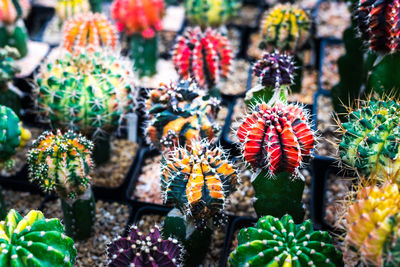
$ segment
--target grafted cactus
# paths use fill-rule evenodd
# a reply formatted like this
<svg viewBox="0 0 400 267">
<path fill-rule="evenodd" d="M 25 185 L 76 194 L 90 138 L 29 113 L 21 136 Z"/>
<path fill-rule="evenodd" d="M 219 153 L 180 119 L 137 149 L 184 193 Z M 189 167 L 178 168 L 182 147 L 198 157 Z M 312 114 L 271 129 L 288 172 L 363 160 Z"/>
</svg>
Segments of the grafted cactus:
<svg viewBox="0 0 400 267">
<path fill-rule="evenodd" d="M 57 0 L 57 3 L 55 8 L 58 18 L 63 22 L 73 17 L 78 14 L 84 14 L 89 12 L 90 10 L 90 5 L 88 1 L 89 0 Z"/>
<path fill-rule="evenodd" d="M 62 198 L 62 206 L 68 234 L 78 239 L 83 239 L 89 237 L 92 231 L 92 227 L 95 217 L 95 205 L 92 191 L 90 187 L 91 179 L 89 174 L 93 166 L 91 155 L 93 147 L 93 143 L 81 135 L 70 131 L 64 134 L 59 131 L 55 134 L 51 132 L 46 131 L 33 142 L 31 151 L 29 151 L 28 160 L 30 176 L 31 181 L 39 184 L 45 192 L 50 192 L 55 191 Z"/>
<path fill-rule="evenodd" d="M 19 96 L 12 90 L 13 86 L 11 82 L 13 79 L 16 73 L 18 73 L 20 70 L 15 61 L 19 56 L 18 50 L 7 46 L 4 48 L 0 48 L 0 105 L 4 105 L 9 107 L 13 109 L 13 111 L 20 115 L 21 107 L 21 102 Z"/>
<path fill-rule="evenodd" d="M 193 139 L 204 138 L 211 141 L 215 138 L 219 130 L 219 128 L 214 121 L 218 110 L 219 100 L 214 98 L 206 99 L 204 93 L 199 90 L 196 84 L 188 80 L 183 80 L 169 86 L 162 84 L 160 88 L 152 90 L 146 103 L 146 109 L 148 112 L 148 120 L 146 128 L 146 134 L 149 143 L 162 150 L 167 150 L 179 145 L 190 145 Z"/>
<path fill-rule="evenodd" d="M 328 232 L 314 231 L 310 219 L 300 224 L 295 224 L 290 215 L 286 215 L 279 219 L 272 216 L 267 216 L 260 218 L 255 227 L 242 228 L 238 236 L 238 247 L 230 254 L 229 262 L 232 267 L 241 266 L 268 266 L 285 267 L 300 266 L 337 267 L 344 266 L 341 253 L 335 247 L 332 243 L 332 238 Z"/>
<path fill-rule="evenodd" d="M 192 78 L 203 88 L 210 90 L 215 89 L 221 79 L 227 79 L 228 77 L 232 61 L 232 51 L 228 39 L 216 30 L 209 28 L 207 28 L 203 33 L 200 28 L 188 28 L 182 35 L 178 37 L 173 53 L 173 61 L 176 69 L 180 76 L 185 79 Z"/>
<path fill-rule="evenodd" d="M 204 28 L 209 27 L 217 27 L 221 26 L 225 24 L 237 14 L 241 5 L 239 0 L 185 0 L 184 5 L 185 3 L 186 18 L 194 25 L 198 25 Z"/>
<path fill-rule="evenodd" d="M 115 28 L 105 15 L 98 13 L 86 13 L 84 14 L 79 14 L 65 22 L 63 33 L 63 47 L 70 52 L 82 53 L 81 49 L 87 49 L 90 51 L 96 51 L 98 48 L 103 47 L 115 49 L 118 44 L 118 36 Z"/>
<path fill-rule="evenodd" d="M 45 219 L 43 214 L 39 211 L 32 210 L 24 217 L 14 210 L 10 210 L 4 221 L 0 221 L 0 265 L 3 267 L 10 267 L 14 266 L 25 267 L 31 266 L 52 267 L 71 267 L 74 265 L 77 252 L 74 246 L 74 241 L 69 237 L 64 234 L 64 228 L 60 221 L 56 218 L 50 219 Z"/>
<path fill-rule="evenodd" d="M 116 22 L 118 30 L 125 33 L 128 36 L 130 44 L 129 44 L 131 56 L 134 62 L 134 65 L 140 76 L 151 76 L 156 73 L 156 66 L 158 53 L 157 42 L 157 32 L 162 29 L 162 21 L 165 11 L 164 0 L 114 0 L 111 9 L 112 15 Z"/>
<path fill-rule="evenodd" d="M 138 230 L 137 226 L 132 226 L 127 238 L 119 237 L 109 244 L 107 249 L 108 259 L 109 259 L 108 266 L 111 267 L 140 266 L 146 267 L 157 266 L 174 267 L 180 265 L 182 257 L 182 250 L 176 239 L 170 237 L 166 239 L 162 239 L 159 228 L 156 224 L 147 235 Z"/>
</svg>

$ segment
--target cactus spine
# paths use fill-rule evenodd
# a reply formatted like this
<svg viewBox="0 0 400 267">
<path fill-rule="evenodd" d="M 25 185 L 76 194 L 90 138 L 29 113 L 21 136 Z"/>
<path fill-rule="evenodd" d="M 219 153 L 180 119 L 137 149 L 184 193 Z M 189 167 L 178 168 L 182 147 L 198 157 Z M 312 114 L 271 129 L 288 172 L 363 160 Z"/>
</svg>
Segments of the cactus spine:
<svg viewBox="0 0 400 267">
<path fill-rule="evenodd" d="M 308 220 L 300 224 L 295 224 L 290 215 L 284 215 L 280 220 L 272 216 L 266 216 L 259 219 L 256 226 L 242 229 L 238 236 L 238 247 L 231 254 L 229 260 L 230 266 L 234 267 L 239 266 L 255 266 L 298 267 L 302 266 L 335 267 L 339 267 L 344 266 L 341 253 L 335 247 L 332 243 L 332 238 L 327 232 L 317 231 L 313 230 L 312 223 Z"/>
<path fill-rule="evenodd" d="M 72 130 L 64 134 L 57 130 L 57 133 L 45 132 L 34 141 L 28 156 L 29 171 L 31 180 L 39 184 L 45 192 L 51 192 L 55 191 L 60 196 L 68 235 L 70 235 L 79 240 L 88 238 L 92 233 L 92 229 L 95 218 L 95 204 L 93 194 L 90 185 L 90 178 L 89 174 L 92 168 L 93 164 L 91 157 L 93 146 L 92 142 L 88 140 L 80 134 L 75 134 Z"/>
<path fill-rule="evenodd" d="M 3 267 L 10 267 L 14 266 L 25 267 L 31 266 L 52 267 L 71 267 L 74 265 L 77 252 L 74 246 L 74 241 L 69 237 L 64 234 L 64 228 L 59 220 L 55 218 L 51 219 L 45 219 L 43 214 L 39 211 L 32 210 L 24 217 L 14 210 L 10 210 L 4 221 L 0 221 L 0 265 Z"/>
<path fill-rule="evenodd" d="M 19 96 L 14 92 L 12 91 L 13 87 L 11 82 L 13 79 L 16 73 L 18 73 L 20 70 L 15 61 L 19 56 L 18 50 L 7 46 L 4 48 L 0 48 L 0 105 L 4 105 L 9 107 L 13 109 L 13 111 L 20 115 L 21 108 L 21 104 Z"/>
</svg>

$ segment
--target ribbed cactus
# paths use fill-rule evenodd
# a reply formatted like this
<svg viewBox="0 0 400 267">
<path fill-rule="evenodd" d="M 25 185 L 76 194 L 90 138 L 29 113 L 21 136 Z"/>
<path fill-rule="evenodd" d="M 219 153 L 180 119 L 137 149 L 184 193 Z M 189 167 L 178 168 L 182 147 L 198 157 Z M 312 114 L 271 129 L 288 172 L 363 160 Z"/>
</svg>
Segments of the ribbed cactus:
<svg viewBox="0 0 400 267">
<path fill-rule="evenodd" d="M 46 131 L 33 142 L 31 151 L 29 151 L 28 160 L 30 176 L 31 181 L 39 184 L 45 192 L 51 192 L 55 191 L 61 197 L 65 223 L 67 228 L 67 233 L 77 239 L 83 239 L 91 236 L 92 227 L 95 217 L 95 205 L 93 195 L 90 187 L 91 179 L 89 174 L 93 166 L 91 155 L 93 147 L 93 143 L 80 134 L 69 131 L 64 134 L 59 131 L 55 134 L 51 132 Z"/>
<path fill-rule="evenodd" d="M 255 267 L 259 266 L 294 267 L 306 266 L 323 267 L 337 267 L 344 266 L 341 253 L 335 247 L 332 243 L 332 237 L 326 232 L 318 231 L 314 231 L 311 221 L 308 220 L 300 224 L 295 224 L 290 215 L 284 215 L 280 220 L 272 216 L 267 216 L 260 218 L 255 227 L 242 228 L 238 236 L 238 247 L 230 254 L 229 262 L 232 267 L 241 266 L 250 266 Z"/>
<path fill-rule="evenodd" d="M 180 76 L 185 79 L 192 78 L 203 88 L 210 90 L 216 89 L 215 87 L 221 79 L 227 79 L 228 77 L 232 61 L 232 51 L 228 39 L 216 30 L 208 28 L 203 32 L 197 27 L 195 28 L 188 28 L 182 35 L 177 38 L 173 53 L 173 61 L 176 69 Z"/>
<path fill-rule="evenodd" d="M 4 105 L 9 107 L 13 109 L 13 111 L 20 115 L 21 107 L 21 103 L 20 98 L 14 91 L 10 90 L 14 87 L 11 82 L 13 79 L 16 73 L 18 73 L 20 70 L 15 61 L 19 57 L 19 53 L 17 49 L 6 46 L 5 48 L 0 48 L 0 105 Z"/>
<path fill-rule="evenodd" d="M 11 46 L 16 48 L 19 52 L 19 56 L 23 57 L 27 54 L 28 50 L 27 44 L 28 36 L 23 20 L 22 21 L 23 16 L 30 7 L 29 1 L 25 0 L 0 0 L 0 47 Z"/>
<path fill-rule="evenodd" d="M 90 10 L 90 5 L 88 1 L 89 0 L 57 0 L 57 3 L 55 8 L 58 18 L 63 22 L 73 17 L 78 14 L 84 14 L 89 12 Z"/>
<path fill-rule="evenodd" d="M 362 261 L 368 266 L 379 266 L 392 267 L 400 265 L 400 207 L 400 195 L 398 185 L 385 182 L 381 187 L 375 186 L 368 186 L 357 191 L 355 201 L 349 206 L 345 216 L 345 221 L 347 228 L 347 232 L 345 240 L 350 247 L 357 251 Z"/>
<path fill-rule="evenodd" d="M 32 210 L 24 217 L 14 210 L 10 210 L 4 221 L 0 221 L 0 265 L 3 267 L 12 267 L 16 266 L 21 267 L 35 266 L 48 267 L 71 267 L 74 265 L 77 252 L 74 246 L 74 241 L 64 234 L 64 228 L 60 221 L 56 218 L 50 219 L 45 219 L 43 214 L 39 211 Z"/>
<path fill-rule="evenodd" d="M 186 16 L 190 23 L 194 25 L 198 25 L 203 28 L 210 27 L 217 27 L 221 26 L 225 24 L 237 14 L 241 5 L 240 1 L 236 0 L 184 0 Z"/>
<path fill-rule="evenodd" d="M 217 135 L 219 128 L 216 124 L 215 119 L 219 107 L 220 101 L 214 98 L 205 99 L 204 93 L 199 90 L 196 84 L 188 80 L 183 80 L 169 86 L 163 85 L 159 88 L 151 90 L 146 105 L 146 109 L 148 112 L 148 119 L 146 129 L 146 134 L 149 143 L 162 150 L 167 150 L 179 145 L 183 146 L 188 145 L 194 140 L 200 138 L 212 141 Z"/>
<path fill-rule="evenodd" d="M 115 49 L 118 44 L 118 36 L 115 28 L 105 15 L 98 13 L 87 13 L 83 14 L 79 14 L 65 22 L 63 32 L 63 47 L 70 52 L 74 52 L 81 53 L 80 49 L 87 49 L 91 51 L 96 51 L 98 48 L 103 47 Z"/>
<path fill-rule="evenodd" d="M 114 0 L 111 8 L 112 16 L 115 20 L 119 31 L 125 32 L 129 39 L 130 53 L 131 58 L 133 59 L 135 68 L 141 77 L 144 76 L 151 76 L 156 73 L 156 66 L 158 53 L 157 40 L 157 32 L 162 29 L 162 18 L 165 12 L 165 8 L 163 0 Z"/>
<path fill-rule="evenodd" d="M 109 244 L 107 249 L 108 259 L 109 259 L 108 266 L 113 267 L 141 266 L 145 267 L 160 266 L 171 267 L 180 266 L 182 255 L 182 250 L 176 239 L 170 237 L 164 240 L 157 225 L 151 229 L 147 235 L 138 230 L 137 226 L 132 226 L 127 238 L 119 237 Z"/>
</svg>

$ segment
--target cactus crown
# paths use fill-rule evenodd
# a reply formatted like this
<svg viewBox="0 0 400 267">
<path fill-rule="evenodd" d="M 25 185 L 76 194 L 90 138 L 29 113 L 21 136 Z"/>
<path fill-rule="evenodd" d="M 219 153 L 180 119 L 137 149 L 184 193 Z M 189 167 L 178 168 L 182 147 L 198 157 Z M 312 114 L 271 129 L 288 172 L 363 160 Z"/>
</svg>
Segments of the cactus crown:
<svg viewBox="0 0 400 267">
<path fill-rule="evenodd" d="M 186 29 L 185 33 L 178 37 L 173 53 L 173 61 L 176 69 L 180 76 L 185 79 L 192 78 L 203 88 L 211 89 L 217 85 L 221 78 L 227 79 L 229 73 L 232 60 L 232 51 L 228 39 L 216 30 L 209 28 L 202 32 L 200 27 Z"/>
<path fill-rule="evenodd" d="M 238 137 L 241 144 L 244 157 L 246 161 L 254 170 L 261 169 L 267 170 L 272 176 L 280 172 L 297 173 L 297 170 L 306 157 L 310 155 L 315 143 L 315 138 L 310 126 L 307 115 L 300 106 L 289 104 L 285 104 L 281 102 L 277 102 L 272 106 L 265 104 L 259 104 L 254 107 L 251 113 L 243 121 L 237 132 Z"/>
<path fill-rule="evenodd" d="M 15 60 L 19 57 L 19 53 L 17 49 L 13 48 L 7 46 L 7 47 L 4 48 L 0 48 L 0 89 L 9 81 L 13 79 L 16 73 L 20 71 L 19 67 L 16 65 Z"/>
<path fill-rule="evenodd" d="M 345 216 L 347 228 L 346 241 L 347 245 L 359 252 L 361 260 L 366 263 L 375 266 L 399 266 L 400 262 L 399 256 L 400 238 L 400 195 L 398 185 L 386 182 L 381 187 L 375 186 L 371 186 L 363 188 L 357 192 L 355 202 L 349 206 Z"/>
<path fill-rule="evenodd" d="M 4 267 L 19 266 L 23 267 L 34 266 L 50 267 L 59 266 L 71 267 L 74 265 L 77 252 L 76 251 L 73 240 L 64 234 L 64 228 L 59 219 L 45 219 L 43 214 L 39 211 L 32 210 L 24 217 L 14 210 L 10 210 L 4 221 L 0 221 L 0 265 Z"/>
<path fill-rule="evenodd" d="M 194 219 L 197 227 L 204 227 L 212 217 L 215 225 L 223 222 L 221 217 L 225 201 L 234 189 L 237 182 L 237 172 L 232 165 L 220 147 L 213 147 L 206 141 L 193 141 L 190 148 L 178 147 L 162 160 L 162 172 L 161 179 L 162 189 L 166 203 L 173 203 L 182 213 L 187 215 Z"/>
<path fill-rule="evenodd" d="M 279 4 L 267 11 L 264 17 L 262 25 L 262 36 L 263 40 L 260 45 L 263 48 L 271 47 L 280 51 L 286 51 L 293 52 L 303 45 L 308 37 L 308 34 L 310 26 L 310 19 L 305 11 L 297 6 L 287 3 L 289 4 Z"/>
<path fill-rule="evenodd" d="M 101 47 L 105 47 L 115 49 L 118 43 L 118 38 L 116 30 L 112 24 L 105 15 L 98 13 L 87 13 L 83 14 L 79 14 L 65 22 L 63 32 L 63 48 L 71 52 L 75 51 L 81 54 L 80 50 L 86 48 L 90 51 L 95 51 Z"/>
<path fill-rule="evenodd" d="M 386 179 L 390 178 L 398 182 L 400 181 L 400 160 L 399 153 L 400 141 L 399 137 L 400 133 L 399 119 L 400 109 L 400 104 L 391 100 L 369 101 L 365 102 L 356 110 L 350 111 L 347 117 L 348 122 L 340 124 L 343 132 L 342 140 L 339 145 L 339 152 L 341 159 L 344 164 L 357 170 L 360 175 L 371 178 Z"/>
<path fill-rule="evenodd" d="M 66 20 L 71 18 L 78 14 L 84 14 L 90 12 L 90 5 L 88 0 L 57 0 L 57 3 L 55 9 L 56 9 L 56 13 L 58 17 L 61 21 L 66 21 Z"/>
<path fill-rule="evenodd" d="M 109 260 L 108 267 L 141 266 L 147 267 L 156 266 L 160 266 L 173 267 L 178 266 L 181 262 L 182 250 L 176 239 L 170 238 L 163 240 L 158 226 L 156 225 L 154 228 L 150 229 L 150 233 L 146 235 L 139 231 L 136 226 L 132 226 L 128 235 L 128 237 L 124 238 L 120 237 L 108 245 L 107 252 Z"/>
<path fill-rule="evenodd" d="M 97 136 L 105 133 L 108 134 L 120 126 L 124 119 L 125 114 L 133 109 L 135 104 L 133 76 L 132 66 L 129 61 L 115 56 L 104 51 L 92 53 L 84 53 L 76 56 L 66 53 L 59 58 L 43 64 L 36 78 L 36 86 L 35 91 L 37 104 L 40 114 L 51 122 L 55 128 L 71 129 L 89 135 Z"/>
<path fill-rule="evenodd" d="M 221 26 L 225 24 L 232 18 L 237 15 L 238 11 L 240 7 L 240 1 L 236 0 L 223 0 L 219 1 L 209 0 L 184 0 L 186 15 L 188 19 L 192 24 L 201 26 L 202 28 L 209 27 L 217 27 Z"/>
<path fill-rule="evenodd" d="M 176 146 L 190 145 L 191 141 L 198 138 L 205 138 L 211 141 L 215 137 L 219 130 L 219 128 L 214 121 L 220 101 L 214 98 L 205 99 L 204 93 L 199 90 L 196 84 L 188 80 L 183 80 L 169 86 L 163 85 L 159 88 L 152 90 L 146 103 L 146 109 L 148 112 L 148 119 L 146 129 L 149 143 L 158 148 L 162 149 L 170 149 Z"/>
<path fill-rule="evenodd" d="M 145 38 L 153 38 L 156 32 L 162 30 L 162 21 L 165 11 L 164 0 L 114 0 L 111 8 L 112 16 L 115 20 L 119 31 L 125 31 L 127 35 L 136 34 L 141 34 Z"/>
<path fill-rule="evenodd" d="M 56 191 L 64 199 L 68 198 L 73 199 L 83 194 L 90 183 L 90 178 L 89 174 L 93 165 L 91 154 L 94 144 L 83 136 L 72 131 L 63 134 L 58 130 L 56 134 L 46 131 L 34 141 L 28 155 L 28 159 L 30 178 L 33 182 L 37 182 L 46 192 Z"/>
<path fill-rule="evenodd" d="M 5 24 L 12 24 L 14 23 L 26 13 L 30 6 L 30 4 L 28 0 L 0 0 L 0 22 L 4 23 Z"/>
<path fill-rule="evenodd" d="M 241 230 L 238 236 L 238 246 L 235 251 L 231 253 L 229 260 L 231 266 L 275 266 L 279 267 L 294 266 L 329 266 L 333 267 L 338 266 L 343 266 L 342 258 L 341 254 L 332 243 L 332 239 L 328 232 L 314 231 L 310 219 L 304 222 L 296 225 L 290 215 L 286 215 L 279 219 L 272 216 L 267 216 L 260 218 L 255 227 L 246 228 Z"/>
</svg>

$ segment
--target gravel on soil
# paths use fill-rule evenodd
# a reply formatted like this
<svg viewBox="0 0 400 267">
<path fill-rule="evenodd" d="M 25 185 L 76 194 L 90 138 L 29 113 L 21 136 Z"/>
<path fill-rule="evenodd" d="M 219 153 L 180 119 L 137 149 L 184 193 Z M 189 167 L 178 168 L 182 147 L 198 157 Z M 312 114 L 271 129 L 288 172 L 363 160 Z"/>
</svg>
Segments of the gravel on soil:
<svg viewBox="0 0 400 267">
<path fill-rule="evenodd" d="M 351 15 L 348 8 L 346 2 L 329 1 L 325 1 L 320 4 L 318 11 L 318 15 L 316 19 L 317 31 L 317 37 L 333 37 L 341 39 L 344 31 L 350 24 Z"/>
<path fill-rule="evenodd" d="M 250 63 L 248 61 L 241 59 L 237 59 L 239 60 L 234 60 L 231 68 L 231 72 L 226 82 L 220 85 L 220 92 L 227 95 L 239 95 L 245 93 L 246 89 L 246 86 L 248 78 L 248 72 L 250 67 Z"/>
<path fill-rule="evenodd" d="M 338 68 L 337 61 L 345 52 L 344 46 L 342 44 L 338 45 L 326 45 L 325 48 L 325 55 L 323 64 L 322 69 L 322 73 L 321 80 L 323 89 L 329 90 L 340 81 L 339 71 Z"/>
<path fill-rule="evenodd" d="M 24 216 L 31 210 L 37 210 L 42 202 L 43 198 L 41 195 L 36 194 L 32 194 L 28 192 L 23 192 L 3 189 L 2 192 L 5 204 L 7 210 L 14 209 L 18 212 L 23 216 Z"/>
</svg>

